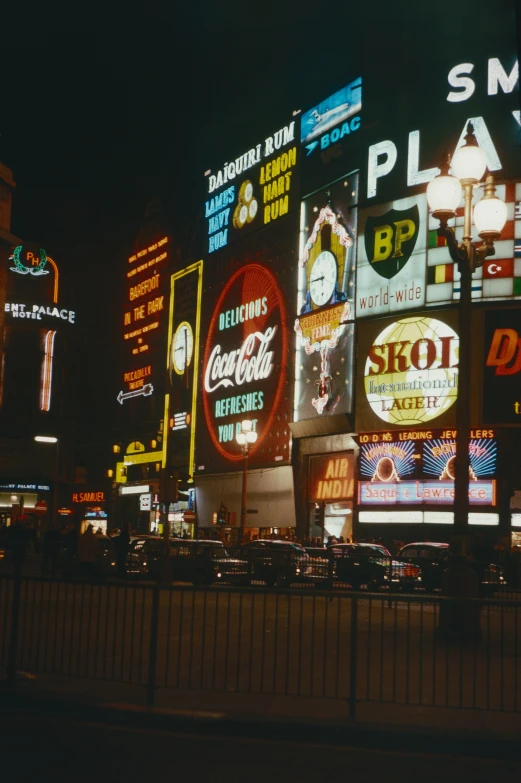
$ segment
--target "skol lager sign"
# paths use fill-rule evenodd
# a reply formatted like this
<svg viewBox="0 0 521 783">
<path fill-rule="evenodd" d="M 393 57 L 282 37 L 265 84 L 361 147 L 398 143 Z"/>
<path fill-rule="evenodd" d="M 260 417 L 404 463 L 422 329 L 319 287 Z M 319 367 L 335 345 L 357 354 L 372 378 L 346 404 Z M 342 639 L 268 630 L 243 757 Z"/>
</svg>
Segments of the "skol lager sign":
<svg viewBox="0 0 521 783">
<path fill-rule="evenodd" d="M 364 372 L 365 391 L 369 404 L 376 415 L 389 424 L 416 425 L 429 422 L 447 411 L 457 399 L 459 338 L 455 331 L 444 322 L 428 317 L 416 316 L 399 320 L 388 325 L 377 337 L 369 349 Z"/>
</svg>

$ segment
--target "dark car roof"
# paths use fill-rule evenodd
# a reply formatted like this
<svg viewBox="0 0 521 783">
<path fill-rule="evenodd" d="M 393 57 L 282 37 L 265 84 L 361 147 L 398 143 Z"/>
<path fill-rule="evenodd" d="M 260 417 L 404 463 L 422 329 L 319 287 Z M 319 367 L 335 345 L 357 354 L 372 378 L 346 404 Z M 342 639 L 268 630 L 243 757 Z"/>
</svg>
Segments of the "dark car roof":
<svg viewBox="0 0 521 783">
<path fill-rule="evenodd" d="M 381 548 L 386 548 L 384 544 L 375 544 L 367 542 L 359 542 L 347 543 L 342 543 L 330 544 L 328 548 L 355 548 L 360 547 Z"/>
<path fill-rule="evenodd" d="M 404 545 L 401 549 L 404 549 L 405 547 L 414 546 L 419 547 L 417 546 L 427 547 L 442 548 L 444 549 L 449 547 L 449 543 L 437 542 L 412 542 Z"/>
<path fill-rule="evenodd" d="M 300 548 L 302 545 L 297 542 L 281 540 L 261 539 L 257 539 L 246 543 L 245 546 L 256 544 L 260 544 L 258 543 L 277 546 L 283 545 L 286 546 L 296 546 Z"/>
</svg>

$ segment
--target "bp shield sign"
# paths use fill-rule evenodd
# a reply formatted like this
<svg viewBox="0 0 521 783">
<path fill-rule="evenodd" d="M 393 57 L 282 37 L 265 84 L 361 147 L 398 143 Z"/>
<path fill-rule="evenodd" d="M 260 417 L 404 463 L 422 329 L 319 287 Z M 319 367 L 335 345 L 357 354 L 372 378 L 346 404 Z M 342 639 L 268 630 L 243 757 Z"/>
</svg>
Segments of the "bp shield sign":
<svg viewBox="0 0 521 783">
<path fill-rule="evenodd" d="M 367 217 L 365 226 L 364 239 L 367 258 L 373 269 L 381 276 L 389 280 L 399 273 L 410 259 L 415 247 L 418 236 L 420 222 L 418 204 L 413 204 L 410 208 L 403 210 L 392 209 L 382 215 Z"/>
</svg>

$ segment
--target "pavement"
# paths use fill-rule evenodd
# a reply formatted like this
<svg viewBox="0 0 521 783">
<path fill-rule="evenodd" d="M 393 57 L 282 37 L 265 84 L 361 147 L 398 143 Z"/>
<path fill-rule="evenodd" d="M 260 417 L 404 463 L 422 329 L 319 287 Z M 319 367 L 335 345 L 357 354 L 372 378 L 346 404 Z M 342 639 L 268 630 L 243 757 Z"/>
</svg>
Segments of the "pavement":
<svg viewBox="0 0 521 783">
<path fill-rule="evenodd" d="M 37 678 L 20 676 L 14 686 L 0 685 L 0 718 L 13 714 L 39 716 L 42 723 L 50 719 L 67 722 L 90 723 L 110 727 L 119 726 L 137 732 L 163 732 L 201 736 L 324 745 L 338 747 L 374 748 L 405 753 L 443 754 L 517 761 L 521 762 L 521 716 L 509 714 L 462 711 L 432 710 L 394 705 L 359 705 L 357 720 L 349 720 L 346 704 L 335 703 L 332 712 L 325 701 L 317 699 L 312 703 L 273 697 L 253 698 L 251 694 L 203 693 L 176 692 L 169 706 L 146 707 L 142 693 L 142 704 L 127 702 L 114 684 L 99 684 L 99 692 L 87 687 L 81 692 L 73 682 L 41 680 Z"/>
<path fill-rule="evenodd" d="M 325 732 L 315 735 L 312 726 L 304 727 L 305 735 L 296 741 L 288 737 L 281 726 L 277 737 L 259 736 L 252 738 L 240 724 L 228 725 L 227 732 L 203 731 L 194 719 L 178 716 L 176 725 L 137 723 L 134 716 L 121 716 L 118 723 L 104 721 L 99 714 L 77 715 L 30 711 L 23 705 L 7 712 L 0 707 L 0 725 L 2 770 L 6 780 L 14 779 L 19 783 L 32 783 L 36 780 L 51 780 L 56 783 L 73 780 L 77 783 L 133 781 L 151 780 L 155 783 L 184 779 L 194 783 L 264 783 L 268 780 L 272 783 L 305 783 L 325 779 L 348 779 L 352 782 L 401 783 L 405 779 L 419 779 L 424 783 L 450 783 L 467 779 L 480 783 L 499 779 L 518 780 L 521 772 L 520 759 L 508 756 L 471 757 L 462 746 L 449 750 L 435 745 L 425 752 L 419 745 L 378 747 L 376 739 L 366 747 L 356 747 L 350 727 L 343 727 L 344 743 L 336 745 Z"/>
</svg>

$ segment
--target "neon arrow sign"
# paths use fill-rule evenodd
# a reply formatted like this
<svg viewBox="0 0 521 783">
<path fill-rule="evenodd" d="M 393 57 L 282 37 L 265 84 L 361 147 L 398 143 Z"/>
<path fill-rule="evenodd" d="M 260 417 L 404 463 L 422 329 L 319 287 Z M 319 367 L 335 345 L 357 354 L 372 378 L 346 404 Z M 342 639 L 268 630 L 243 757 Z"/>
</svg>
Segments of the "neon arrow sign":
<svg viewBox="0 0 521 783">
<path fill-rule="evenodd" d="M 145 384 L 144 386 L 138 389 L 128 392 L 124 393 L 123 391 L 120 391 L 117 397 L 118 402 L 122 405 L 125 400 L 134 397 L 143 395 L 144 396 L 149 396 L 154 392 L 154 388 L 152 384 Z"/>
</svg>

